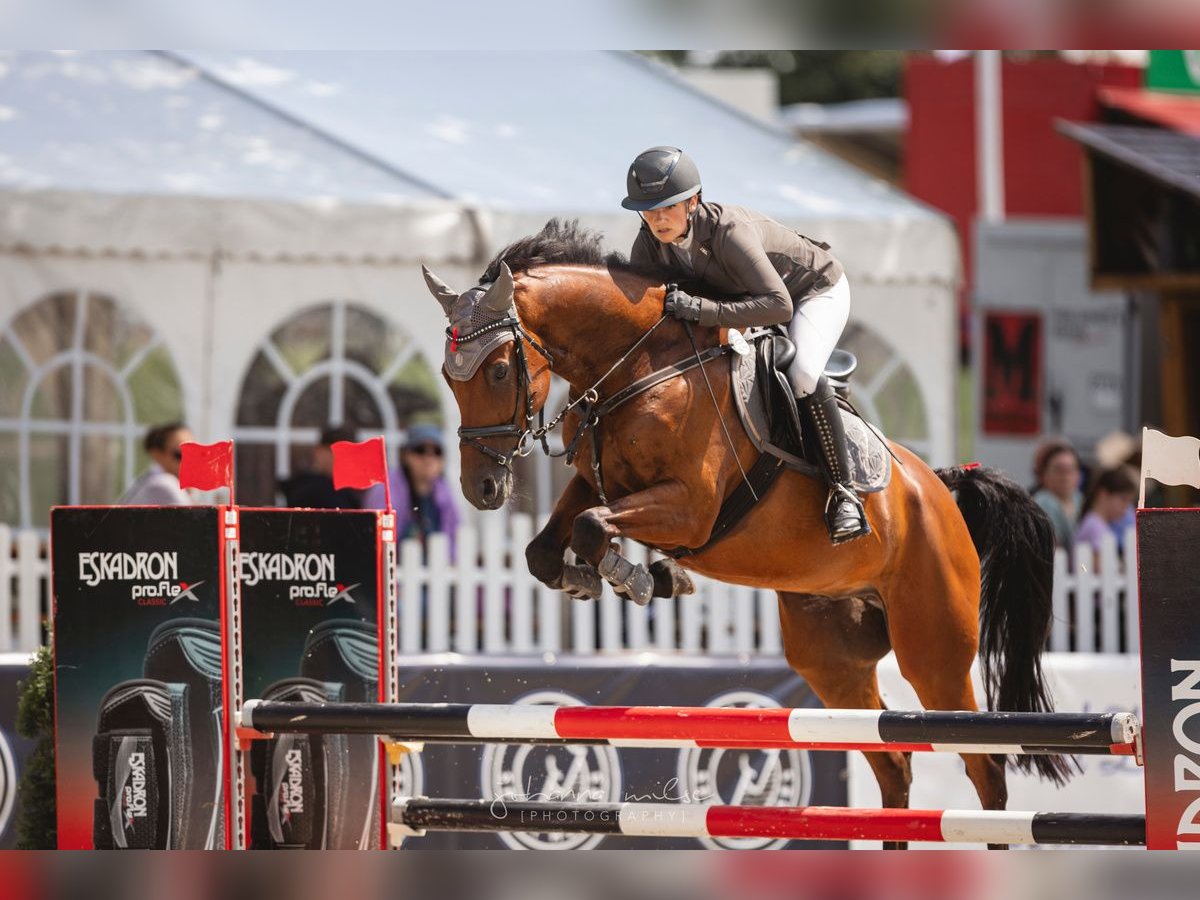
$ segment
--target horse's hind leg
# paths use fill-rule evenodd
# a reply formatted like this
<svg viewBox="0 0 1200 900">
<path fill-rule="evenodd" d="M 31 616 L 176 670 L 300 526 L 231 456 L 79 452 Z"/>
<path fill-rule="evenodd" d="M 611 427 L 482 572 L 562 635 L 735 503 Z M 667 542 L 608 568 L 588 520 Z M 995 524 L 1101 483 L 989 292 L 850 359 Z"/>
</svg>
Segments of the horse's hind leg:
<svg viewBox="0 0 1200 900">
<path fill-rule="evenodd" d="M 780 593 L 779 598 L 784 648 L 789 665 L 804 678 L 828 709 L 885 709 L 877 684 L 876 663 L 889 649 L 886 623 L 880 610 L 857 598 L 834 599 Z M 890 808 L 908 807 L 911 778 L 910 754 L 901 752 L 864 752 L 880 787 L 882 806 Z M 888 842 L 884 849 L 901 849 L 905 844 Z"/>
<path fill-rule="evenodd" d="M 913 686 L 924 708 L 931 710 L 978 710 L 970 668 L 978 652 L 979 585 L 969 566 L 955 566 L 952 559 L 938 556 L 933 548 L 924 548 L 917 554 L 910 554 L 903 567 L 904 577 L 885 587 L 885 599 L 892 643 L 902 676 Z M 1003 810 L 1007 805 L 1007 789 L 1003 759 L 987 754 L 962 754 L 966 769 L 984 810 Z"/>
</svg>

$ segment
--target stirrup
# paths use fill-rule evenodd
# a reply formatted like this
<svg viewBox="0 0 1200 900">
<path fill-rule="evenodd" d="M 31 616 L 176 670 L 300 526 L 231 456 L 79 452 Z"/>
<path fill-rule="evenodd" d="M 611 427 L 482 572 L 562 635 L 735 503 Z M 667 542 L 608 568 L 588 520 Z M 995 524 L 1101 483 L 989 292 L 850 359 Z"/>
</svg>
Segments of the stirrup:
<svg viewBox="0 0 1200 900">
<path fill-rule="evenodd" d="M 825 511 L 825 520 L 831 543 L 837 545 L 871 534 L 871 529 L 861 500 L 852 488 L 840 483 L 831 483 Z M 836 502 L 839 498 L 852 504 L 857 514 L 857 522 L 852 526 L 843 528 L 839 531 L 834 529 L 834 514 L 839 504 Z"/>
</svg>

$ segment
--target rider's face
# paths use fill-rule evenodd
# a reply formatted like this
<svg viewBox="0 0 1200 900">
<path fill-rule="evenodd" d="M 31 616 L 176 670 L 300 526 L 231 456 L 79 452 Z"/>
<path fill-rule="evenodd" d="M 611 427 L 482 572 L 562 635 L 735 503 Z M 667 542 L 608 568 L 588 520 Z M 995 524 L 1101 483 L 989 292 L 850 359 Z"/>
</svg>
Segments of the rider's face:
<svg viewBox="0 0 1200 900">
<path fill-rule="evenodd" d="M 692 197 L 670 206 L 642 212 L 641 215 L 655 237 L 662 243 L 669 243 L 681 239 L 687 231 L 689 214 L 698 203 L 698 198 Z"/>
</svg>

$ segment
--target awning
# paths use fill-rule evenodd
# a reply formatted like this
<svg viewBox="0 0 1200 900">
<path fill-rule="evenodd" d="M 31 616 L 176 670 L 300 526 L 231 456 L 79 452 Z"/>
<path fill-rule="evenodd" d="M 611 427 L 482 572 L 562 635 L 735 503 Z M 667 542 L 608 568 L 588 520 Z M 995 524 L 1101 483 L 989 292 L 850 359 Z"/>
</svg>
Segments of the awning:
<svg viewBox="0 0 1200 900">
<path fill-rule="evenodd" d="M 1139 88 L 1117 87 L 1099 87 L 1098 98 L 1102 105 L 1120 110 L 1148 123 L 1158 125 L 1185 134 L 1200 136 L 1200 96 L 1196 96 L 1150 91 Z"/>
<path fill-rule="evenodd" d="M 1083 145 L 1087 153 L 1086 184 L 1088 193 L 1092 283 L 1096 289 L 1200 289 L 1200 244 L 1194 237 L 1200 233 L 1200 138 L 1160 128 L 1058 122 L 1058 131 Z"/>
<path fill-rule="evenodd" d="M 1059 121 L 1057 125 L 1059 132 L 1076 141 L 1099 156 L 1132 169 L 1165 186 L 1185 192 L 1200 201 L 1200 138 L 1163 129 L 1120 125 L 1082 124 Z"/>
</svg>

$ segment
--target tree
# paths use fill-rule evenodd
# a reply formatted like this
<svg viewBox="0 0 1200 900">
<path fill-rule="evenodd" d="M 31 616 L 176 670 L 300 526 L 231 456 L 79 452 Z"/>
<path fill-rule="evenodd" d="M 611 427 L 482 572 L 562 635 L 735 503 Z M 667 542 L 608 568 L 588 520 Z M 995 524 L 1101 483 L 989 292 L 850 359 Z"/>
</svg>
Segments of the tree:
<svg viewBox="0 0 1200 900">
<path fill-rule="evenodd" d="M 710 53 L 691 51 L 648 51 L 648 55 L 676 65 L 707 65 L 716 68 L 772 68 L 780 75 L 780 105 L 804 102 L 817 103 L 835 103 L 853 100 L 900 96 L 905 51 L 880 50 L 862 51 L 763 51 L 741 50 Z"/>
</svg>

